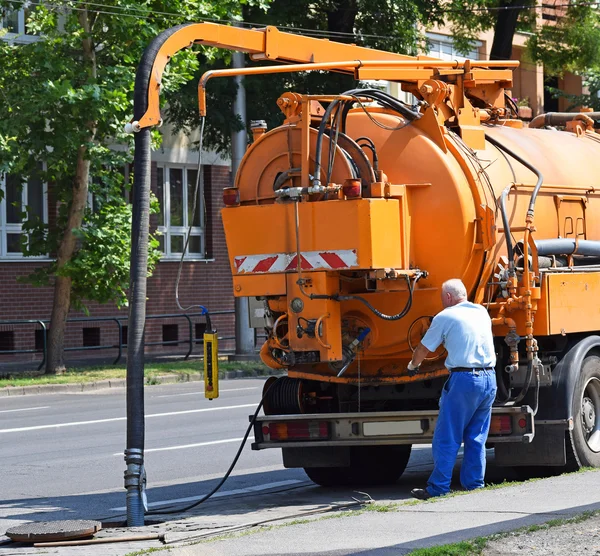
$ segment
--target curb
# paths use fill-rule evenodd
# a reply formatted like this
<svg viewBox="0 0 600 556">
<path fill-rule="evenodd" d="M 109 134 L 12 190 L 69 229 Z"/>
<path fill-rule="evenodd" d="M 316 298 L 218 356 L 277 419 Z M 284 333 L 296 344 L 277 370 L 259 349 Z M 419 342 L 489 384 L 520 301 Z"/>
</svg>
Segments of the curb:
<svg viewBox="0 0 600 556">
<path fill-rule="evenodd" d="M 52 384 L 28 386 L 8 386 L 0 389 L 0 397 L 11 397 L 26 395 L 73 393 L 87 392 L 115 388 L 126 388 L 126 379 L 108 379 L 91 382 L 59 384 Z M 170 384 L 184 382 L 201 382 L 205 379 L 201 373 L 187 373 L 183 374 L 177 374 L 161 375 L 145 379 L 145 386 L 149 386 L 161 384 Z M 257 378 L 273 376 L 283 376 L 283 374 L 277 371 L 261 373 L 243 370 L 221 372 L 219 378 L 229 380 L 247 378 Z"/>
</svg>

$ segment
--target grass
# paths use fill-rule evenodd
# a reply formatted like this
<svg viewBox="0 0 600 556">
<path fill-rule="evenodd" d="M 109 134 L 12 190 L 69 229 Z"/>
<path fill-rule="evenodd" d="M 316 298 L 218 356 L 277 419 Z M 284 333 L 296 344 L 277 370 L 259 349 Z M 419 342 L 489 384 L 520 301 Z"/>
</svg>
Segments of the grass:
<svg viewBox="0 0 600 556">
<path fill-rule="evenodd" d="M 418 549 L 409 553 L 409 556 L 480 556 L 488 543 L 486 538 L 481 537 L 468 541 L 464 541 L 457 543 L 435 547 Z"/>
<path fill-rule="evenodd" d="M 487 547 L 490 542 L 500 540 L 509 536 L 530 534 L 541 531 L 560 526 L 575 524 L 583 522 L 595 516 L 600 515 L 600 511 L 587 511 L 570 518 L 554 519 L 539 525 L 534 525 L 526 526 L 510 532 L 500 533 L 484 537 L 479 537 L 466 541 L 434 547 L 418 549 L 414 551 L 410 552 L 408 556 L 480 556 Z"/>
<path fill-rule="evenodd" d="M 126 375 L 126 364 L 109 365 L 95 367 L 73 368 L 60 375 L 45 375 L 32 372 L 16 373 L 8 377 L 0 378 L 0 388 L 20 386 L 34 386 L 46 384 L 61 384 L 91 382 L 110 379 L 124 379 Z M 157 377 L 161 375 L 178 375 L 181 380 L 187 380 L 187 375 L 196 374 L 203 372 L 203 363 L 200 359 L 192 361 L 162 362 L 150 362 L 145 365 L 144 373 L 147 384 L 154 384 L 158 383 Z M 268 369 L 261 361 L 248 361 L 235 362 L 219 361 L 220 377 L 224 378 L 226 372 L 231 370 L 242 371 L 245 376 L 253 376 L 266 373 Z"/>
</svg>

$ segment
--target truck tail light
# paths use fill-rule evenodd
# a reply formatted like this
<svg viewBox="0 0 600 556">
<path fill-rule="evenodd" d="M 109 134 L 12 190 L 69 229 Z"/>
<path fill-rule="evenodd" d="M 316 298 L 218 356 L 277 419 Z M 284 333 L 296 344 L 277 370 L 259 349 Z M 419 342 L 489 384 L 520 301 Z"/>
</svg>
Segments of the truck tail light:
<svg viewBox="0 0 600 556">
<path fill-rule="evenodd" d="M 225 188 L 223 191 L 223 201 L 224 205 L 228 207 L 235 206 L 239 206 L 240 202 L 239 189 L 231 187 L 232 188 Z"/>
<path fill-rule="evenodd" d="M 312 440 L 329 439 L 329 426 L 327 422 L 312 421 L 310 422 L 301 422 L 291 421 L 289 422 L 268 423 L 270 424 L 263 426 L 262 431 L 264 435 L 269 437 L 268 440 L 275 441 Z"/>
<path fill-rule="evenodd" d="M 489 430 L 490 435 L 504 435 L 512 433 L 512 426 L 511 417 L 508 415 L 497 415 L 491 417 L 490 432 Z"/>
<path fill-rule="evenodd" d="M 348 198 L 357 198 L 361 197 L 361 180 L 355 179 L 346 179 L 342 187 L 343 194 Z"/>
</svg>

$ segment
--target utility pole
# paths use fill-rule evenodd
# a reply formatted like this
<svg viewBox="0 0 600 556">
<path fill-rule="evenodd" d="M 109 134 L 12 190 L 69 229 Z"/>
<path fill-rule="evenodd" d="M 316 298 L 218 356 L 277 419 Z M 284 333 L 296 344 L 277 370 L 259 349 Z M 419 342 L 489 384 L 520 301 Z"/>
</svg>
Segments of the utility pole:
<svg viewBox="0 0 600 556">
<path fill-rule="evenodd" d="M 234 114 L 239 116 L 244 127 L 239 131 L 232 133 L 232 180 L 234 180 L 242 158 L 246 151 L 247 143 L 246 120 L 246 103 L 245 90 L 243 82 L 243 76 L 236 76 L 235 80 L 237 87 L 237 91 L 233 106 Z M 243 297 L 235 297 L 235 330 L 236 356 L 249 356 L 254 354 L 254 333 L 253 329 L 249 327 L 249 311 L 247 298 Z M 240 68 L 244 67 L 244 53 L 235 51 L 232 54 L 232 68 Z"/>
</svg>

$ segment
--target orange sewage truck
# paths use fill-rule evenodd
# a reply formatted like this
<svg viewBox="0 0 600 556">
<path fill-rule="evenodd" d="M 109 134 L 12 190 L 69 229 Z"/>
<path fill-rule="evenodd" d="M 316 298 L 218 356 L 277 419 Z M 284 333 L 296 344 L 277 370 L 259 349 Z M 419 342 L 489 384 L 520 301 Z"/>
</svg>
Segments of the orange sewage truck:
<svg viewBox="0 0 600 556">
<path fill-rule="evenodd" d="M 157 125 L 160 76 L 171 54 L 195 43 L 243 51 L 266 66 L 207 72 L 199 82 L 199 112 L 206 114 L 205 88 L 212 77 L 318 70 L 353 74 L 357 88 L 321 96 L 284 91 L 273 108 L 283 113 L 283 124 L 269 131 L 261 121 L 253 125 L 253 140 L 241 162 L 232 188 L 225 189 L 222 215 L 236 296 L 251 298 L 263 316 L 268 337 L 260 352 L 266 365 L 286 374 L 265 384 L 264 412 L 255 422 L 255 449 L 282 448 L 284 465 L 304 468 L 311 479 L 322 485 L 394 482 L 405 469 L 412 444 L 431 442 L 441 389 L 447 376 L 443 351 L 431 355 L 414 378 L 407 375 L 406 365 L 434 315 L 441 310 L 440 289 L 445 279 L 462 278 L 472 301 L 483 304 L 491 314 L 496 345 L 498 393 L 489 438 L 497 464 L 529 470 L 546 466 L 547 470 L 600 465 L 600 138 L 593 129 L 598 114 L 546 114 L 525 125 L 510 98 L 514 61 L 448 61 L 402 55 L 279 32 L 276 28 L 242 29 L 205 23 L 180 26 L 163 44 L 155 60 L 148 95 L 148 110 L 132 129 Z M 379 89 L 357 87 L 365 79 L 396 82 L 415 99 L 406 104 Z"/>
</svg>

